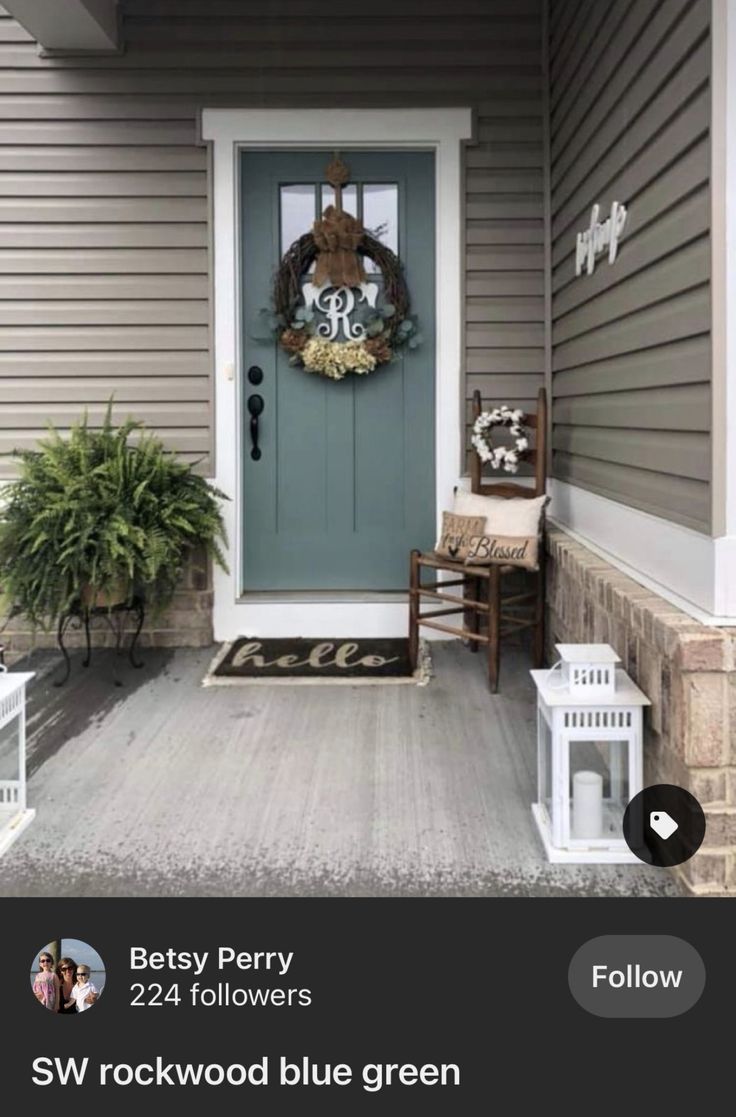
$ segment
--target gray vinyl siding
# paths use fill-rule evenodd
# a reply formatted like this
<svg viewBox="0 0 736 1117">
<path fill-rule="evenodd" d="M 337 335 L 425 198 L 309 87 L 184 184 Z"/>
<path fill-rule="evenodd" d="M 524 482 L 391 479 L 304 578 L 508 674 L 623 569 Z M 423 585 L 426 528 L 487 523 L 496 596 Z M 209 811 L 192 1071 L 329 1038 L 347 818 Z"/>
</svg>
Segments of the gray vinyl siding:
<svg viewBox="0 0 736 1117">
<path fill-rule="evenodd" d="M 478 144 L 468 147 L 465 167 L 467 258 L 465 282 L 467 398 L 477 386 L 489 401 L 530 402 L 544 378 L 544 252 L 540 0 L 373 0 L 369 6 L 321 0 L 128 0 L 121 5 L 126 49 L 120 56 L 42 57 L 28 35 L 0 9 L 0 475 L 10 473 L 9 450 L 35 444 L 48 416 L 64 427 L 88 404 L 92 417 L 99 416 L 113 390 L 121 412 L 133 412 L 159 431 L 167 444 L 212 469 L 213 419 L 207 150 L 196 144 L 196 119 L 201 106 L 419 106 L 469 104 L 477 111 Z"/>
<path fill-rule="evenodd" d="M 550 0 L 549 16 L 552 340 L 553 427 L 552 438 L 553 472 L 557 478 L 700 531 L 709 532 L 711 519 L 710 268 L 710 0 L 615 0 L 607 4 L 587 4 L 574 0 Z M 593 275 L 574 276 L 576 234 L 589 226 L 592 206 L 598 202 L 604 220 L 614 200 L 628 205 L 627 221 L 614 265 L 599 256 Z"/>
<path fill-rule="evenodd" d="M 466 446 L 469 442 L 472 392 L 479 388 L 485 404 L 505 403 L 532 409 L 539 388 L 544 382 L 544 329 L 545 313 L 543 108 L 540 87 L 534 96 L 488 99 L 478 105 L 478 145 L 466 149 L 466 270 L 465 293 L 466 347 Z"/>
</svg>

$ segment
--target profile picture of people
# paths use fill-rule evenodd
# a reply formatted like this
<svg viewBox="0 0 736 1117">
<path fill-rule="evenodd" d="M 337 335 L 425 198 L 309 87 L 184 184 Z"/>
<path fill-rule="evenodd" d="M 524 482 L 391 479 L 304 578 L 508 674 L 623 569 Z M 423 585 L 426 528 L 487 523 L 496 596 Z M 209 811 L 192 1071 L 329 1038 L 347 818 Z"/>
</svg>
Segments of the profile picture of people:
<svg viewBox="0 0 736 1117">
<path fill-rule="evenodd" d="M 97 1003 L 105 984 L 105 969 L 101 957 L 93 947 L 79 939 L 67 938 L 52 941 L 36 954 L 32 964 L 30 977 L 33 994 L 42 1007 L 57 1014 L 75 1014 L 87 1011 Z"/>
</svg>

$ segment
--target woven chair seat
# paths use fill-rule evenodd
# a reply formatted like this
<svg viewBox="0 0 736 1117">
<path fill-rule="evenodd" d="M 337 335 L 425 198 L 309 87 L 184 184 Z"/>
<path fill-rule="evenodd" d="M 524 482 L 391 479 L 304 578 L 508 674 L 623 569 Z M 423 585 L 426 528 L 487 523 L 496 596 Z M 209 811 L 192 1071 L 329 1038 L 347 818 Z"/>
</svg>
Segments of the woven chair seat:
<svg viewBox="0 0 736 1117">
<path fill-rule="evenodd" d="M 460 573 L 467 577 L 475 577 L 488 578 L 491 567 L 500 565 L 490 563 L 483 565 L 470 565 L 463 563 L 458 563 L 448 559 L 434 551 L 421 553 L 419 564 Z M 509 574 L 520 569 L 524 572 L 525 568 L 509 564 L 501 564 L 500 568 L 501 574 Z"/>
</svg>

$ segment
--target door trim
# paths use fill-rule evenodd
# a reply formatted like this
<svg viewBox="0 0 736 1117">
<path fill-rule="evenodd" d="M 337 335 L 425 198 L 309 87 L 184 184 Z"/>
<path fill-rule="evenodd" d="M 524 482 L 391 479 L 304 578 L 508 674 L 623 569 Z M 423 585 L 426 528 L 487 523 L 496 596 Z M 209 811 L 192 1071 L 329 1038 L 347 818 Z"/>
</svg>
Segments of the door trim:
<svg viewBox="0 0 736 1117">
<path fill-rule="evenodd" d="M 436 221 L 436 375 L 435 379 L 436 515 L 438 526 L 443 508 L 449 507 L 462 470 L 463 267 L 462 142 L 473 137 L 473 116 L 471 108 L 395 109 L 202 109 L 201 138 L 211 144 L 214 345 L 215 484 L 231 498 L 224 510 L 230 544 L 227 558 L 231 574 L 214 570 L 214 631 L 216 640 L 229 640 L 241 635 L 363 636 L 404 634 L 408 612 L 405 602 L 369 602 L 360 594 L 355 601 L 266 602 L 240 596 L 238 583 L 241 566 L 241 423 L 242 352 L 240 270 L 239 153 L 242 148 L 268 149 L 311 148 L 429 150 L 435 153 Z"/>
</svg>

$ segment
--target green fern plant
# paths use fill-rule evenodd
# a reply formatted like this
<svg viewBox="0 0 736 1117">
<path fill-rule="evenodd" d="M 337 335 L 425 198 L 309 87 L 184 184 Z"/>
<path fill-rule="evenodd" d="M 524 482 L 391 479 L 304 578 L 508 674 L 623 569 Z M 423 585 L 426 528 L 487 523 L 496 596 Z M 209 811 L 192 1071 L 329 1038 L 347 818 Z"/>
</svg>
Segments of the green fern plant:
<svg viewBox="0 0 736 1117">
<path fill-rule="evenodd" d="M 121 585 L 125 599 L 141 592 L 150 611 L 157 613 L 170 601 L 191 548 L 201 546 L 223 569 L 227 569 L 223 548 L 227 542 L 219 501 L 227 497 L 166 450 L 159 439 L 145 431 L 141 422 L 131 419 L 114 427 L 110 403 L 101 429 L 90 429 L 86 413 L 64 438 L 53 426 L 37 450 L 16 452 L 20 462 L 20 478 L 0 489 L 0 581 L 4 605 L 21 609 L 35 625 L 45 627 L 87 593 L 113 595 Z"/>
</svg>

